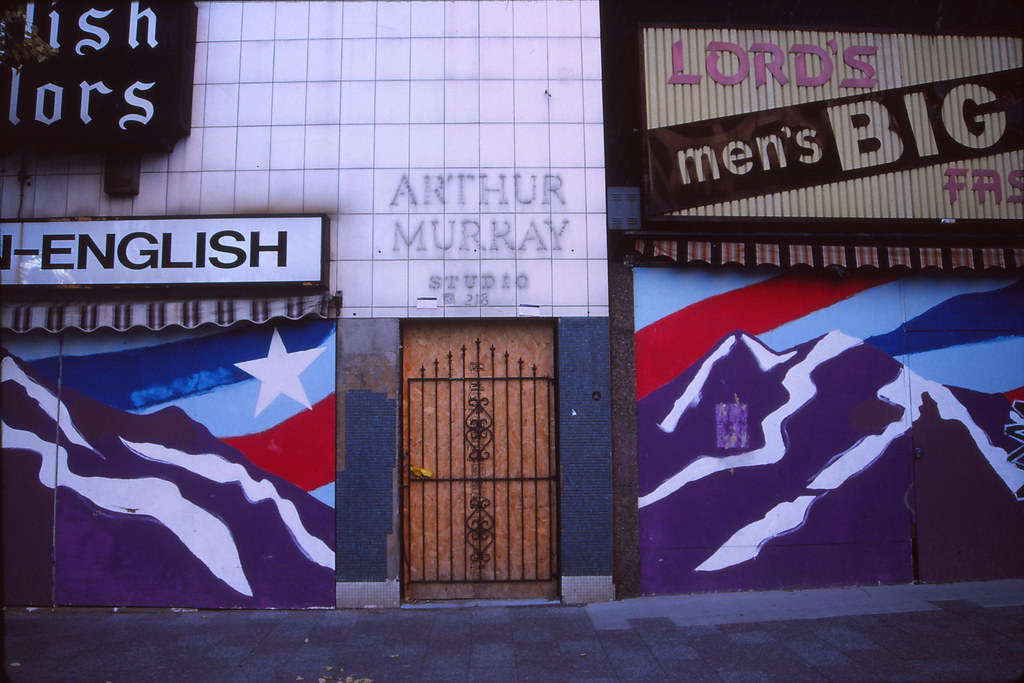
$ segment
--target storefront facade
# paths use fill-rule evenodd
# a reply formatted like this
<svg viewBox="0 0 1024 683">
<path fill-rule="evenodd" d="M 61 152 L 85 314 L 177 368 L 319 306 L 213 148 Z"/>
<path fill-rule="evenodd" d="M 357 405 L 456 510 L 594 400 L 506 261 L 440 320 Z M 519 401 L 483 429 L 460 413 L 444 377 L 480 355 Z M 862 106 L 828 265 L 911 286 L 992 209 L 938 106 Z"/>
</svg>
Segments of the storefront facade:
<svg viewBox="0 0 1024 683">
<path fill-rule="evenodd" d="M 561 2 L 197 2 L 191 19 L 168 15 L 180 4 L 120 3 L 108 15 L 85 3 L 31 4 L 40 34 L 60 42 L 68 60 L 185 41 L 177 60 L 192 60 L 186 87 L 166 102 L 165 76 L 115 73 L 114 60 L 4 76 L 5 137 L 27 142 L 4 154 L 0 185 L 3 228 L 4 604 L 111 605 L 226 607 L 396 606 L 404 600 L 496 597 L 588 601 L 612 598 L 609 350 L 600 38 L 597 0 Z M 149 137 L 139 134 L 168 110 L 189 112 Z M 83 85 L 52 75 L 73 71 Z M 108 133 L 115 151 L 95 146 Z"/>
<path fill-rule="evenodd" d="M 915 9 L 930 20 L 835 6 L 795 7 L 785 24 L 748 3 L 683 11 L 662 2 L 640 10 L 616 3 L 604 8 L 605 48 L 639 56 L 613 73 L 606 60 L 606 89 L 631 93 L 630 104 L 606 109 L 610 199 L 612 328 L 614 356 L 630 358 L 632 368 L 613 368 L 613 376 L 633 374 L 636 394 L 619 391 L 615 400 L 635 403 L 634 443 L 616 437 L 616 580 L 621 593 L 652 594 L 981 579 L 1024 576 L 1024 556 L 1013 540 L 1024 522 L 1024 475 L 1020 437 L 1024 365 L 1022 177 L 1021 37 L 1005 34 L 1013 10 L 994 3 L 974 8 L 973 23 L 950 21 L 958 8 Z"/>
</svg>

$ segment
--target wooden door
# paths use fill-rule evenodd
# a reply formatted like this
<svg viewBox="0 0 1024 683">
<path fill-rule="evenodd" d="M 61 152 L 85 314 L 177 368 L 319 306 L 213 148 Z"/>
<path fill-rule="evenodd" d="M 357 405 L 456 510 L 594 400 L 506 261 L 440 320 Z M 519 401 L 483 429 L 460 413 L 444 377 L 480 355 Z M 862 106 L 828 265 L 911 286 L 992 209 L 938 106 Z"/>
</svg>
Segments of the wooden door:
<svg viewBox="0 0 1024 683">
<path fill-rule="evenodd" d="M 472 324 L 433 321 L 408 323 L 403 332 L 403 570 L 405 599 L 433 599 L 551 597 L 557 596 L 557 469 L 555 439 L 553 329 L 547 322 L 483 322 Z"/>
</svg>

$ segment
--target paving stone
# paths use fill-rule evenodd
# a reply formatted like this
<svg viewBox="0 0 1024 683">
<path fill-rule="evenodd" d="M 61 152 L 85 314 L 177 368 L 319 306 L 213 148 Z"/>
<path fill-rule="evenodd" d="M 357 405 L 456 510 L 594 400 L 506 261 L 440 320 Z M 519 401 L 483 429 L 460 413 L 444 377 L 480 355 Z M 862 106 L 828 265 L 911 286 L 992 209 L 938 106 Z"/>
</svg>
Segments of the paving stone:
<svg viewBox="0 0 1024 683">
<path fill-rule="evenodd" d="M 753 631 L 743 631 L 728 634 L 729 639 L 738 645 L 768 644 L 777 642 L 775 638 L 764 630 L 755 630 Z"/>
<path fill-rule="evenodd" d="M 601 651 L 601 645 L 596 637 L 585 640 L 566 640 L 559 642 L 559 653 L 563 655 L 578 656 L 591 656 Z"/>
<path fill-rule="evenodd" d="M 469 681 L 469 663 L 467 657 L 455 655 L 435 655 L 431 654 L 426 656 L 420 671 L 421 679 L 425 681 Z"/>
<path fill-rule="evenodd" d="M 814 667 L 840 667 L 850 663 L 851 657 L 821 640 L 815 639 L 813 640 L 793 640 L 785 642 L 784 646 L 797 655 L 801 660 Z"/>
<path fill-rule="evenodd" d="M 665 669 L 668 680 L 690 683 L 721 683 L 722 679 L 714 668 L 703 660 L 676 661 L 671 667 Z"/>
<path fill-rule="evenodd" d="M 638 634 L 632 631 L 607 631 L 599 634 L 599 639 L 601 646 L 621 680 L 660 680 L 666 677 L 666 674 Z"/>
<path fill-rule="evenodd" d="M 666 670 L 669 665 L 673 665 L 681 660 L 688 660 L 699 659 L 700 655 L 694 648 L 690 646 L 685 637 L 679 630 L 675 629 L 669 631 L 654 631 L 640 632 L 640 636 L 652 654 Z"/>
<path fill-rule="evenodd" d="M 871 588 L 865 612 L 809 618 L 815 595 L 855 613 L 858 591 L 801 591 L 802 617 L 785 605 L 796 594 L 736 596 L 707 603 L 702 596 L 654 598 L 603 605 L 600 610 L 563 606 L 435 609 L 279 611 L 64 610 L 4 610 L 4 675 L 13 682 L 84 681 L 252 680 L 293 681 L 299 675 L 312 682 L 331 665 L 338 672 L 385 682 L 424 681 L 760 681 L 1023 681 L 1024 669 L 1024 581 L 1009 581 L 990 585 L 962 584 Z M 733 604 L 743 615 L 722 612 L 722 604 Z M 973 600 L 982 594 L 990 607 Z M 911 606 L 919 612 L 893 611 Z"/>
<path fill-rule="evenodd" d="M 879 648 L 879 644 L 867 637 L 859 630 L 845 625 L 828 623 L 815 627 L 811 626 L 811 631 L 823 640 L 842 651 L 857 650 L 873 650 Z"/>
</svg>

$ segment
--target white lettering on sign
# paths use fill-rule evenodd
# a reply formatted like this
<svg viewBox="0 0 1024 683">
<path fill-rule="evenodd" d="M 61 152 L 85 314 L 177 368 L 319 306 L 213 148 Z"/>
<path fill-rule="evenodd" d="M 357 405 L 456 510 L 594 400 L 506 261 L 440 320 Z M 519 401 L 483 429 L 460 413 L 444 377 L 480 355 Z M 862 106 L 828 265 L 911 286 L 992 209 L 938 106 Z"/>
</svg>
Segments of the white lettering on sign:
<svg viewBox="0 0 1024 683">
<path fill-rule="evenodd" d="M 190 123 L 180 115 L 190 100 L 194 67 L 194 33 L 197 9 L 194 3 L 172 3 L 161 0 L 120 0 L 108 3 L 80 2 L 28 2 L 25 16 L 58 52 L 54 57 L 20 70 L 0 69 L 0 91 L 5 92 L 6 116 L 0 119 L 0 126 L 9 129 L 0 138 L 13 134 L 17 145 L 38 149 L 106 153 L 123 148 L 135 151 L 169 151 L 175 141 L 188 134 Z"/>
<path fill-rule="evenodd" d="M 91 93 L 95 91 L 101 94 L 109 94 L 113 91 L 101 81 L 94 83 L 90 83 L 83 81 L 80 85 L 81 90 L 80 119 L 85 123 L 91 122 L 92 118 L 89 111 L 90 99 Z"/>
<path fill-rule="evenodd" d="M 865 100 L 857 102 L 829 107 L 827 113 L 836 138 L 840 162 L 843 170 L 846 171 L 890 163 L 900 158 L 903 152 L 903 143 L 899 134 L 892 129 L 890 113 L 881 102 Z"/>
<path fill-rule="evenodd" d="M 83 35 L 74 44 L 74 53 L 80 56 L 104 50 L 111 44 L 111 36 L 105 25 L 114 20 L 108 19 L 114 10 L 89 8 L 78 17 L 77 26 Z M 46 83 L 36 88 L 34 120 L 49 126 L 63 119 L 64 86 L 53 83 Z M 143 44 L 138 41 L 140 23 L 145 25 L 146 45 L 153 49 L 159 44 L 156 38 L 157 16 L 151 8 L 140 9 L 138 0 L 130 2 L 127 43 L 133 50 Z M 154 104 L 138 94 L 153 87 L 155 82 L 146 83 L 137 81 L 122 92 L 123 102 L 142 111 L 122 115 L 117 123 L 123 131 L 128 123 L 146 124 L 154 117 Z M 101 80 L 91 83 L 84 81 L 80 82 L 79 117 L 82 122 L 88 124 L 93 120 L 90 110 L 92 93 L 109 94 L 113 91 Z M 48 43 L 58 50 L 61 44 L 61 16 L 58 8 L 48 14 L 50 25 Z M 20 79 L 13 77 L 8 102 L 9 121 L 16 125 L 21 121 L 17 115 Z M 29 3 L 27 10 L 30 24 L 34 15 L 35 3 Z"/>
<path fill-rule="evenodd" d="M 156 83 L 143 83 L 136 81 L 125 91 L 124 96 L 125 102 L 130 105 L 138 107 L 143 110 L 141 114 L 126 114 L 119 119 L 118 126 L 124 131 L 128 123 L 132 122 L 144 125 L 152 119 L 154 113 L 154 109 L 151 102 L 143 98 L 137 96 L 136 92 L 148 90 L 153 87 Z"/>
<path fill-rule="evenodd" d="M 650 132 L 652 143 L 690 143 L 673 150 L 677 188 L 668 190 L 686 201 L 703 202 L 720 190 L 722 199 L 733 198 L 738 190 L 750 195 L 844 179 L 844 174 L 901 170 L 1021 148 L 1021 128 L 1008 123 L 1012 84 L 1020 78 L 1020 70 L 988 74 L 946 83 L 931 83 L 838 100 L 802 104 L 764 112 L 732 116 L 716 130 L 704 123 L 680 125 Z M 974 181 L 999 204 L 1003 182 L 986 176 Z M 958 175 L 952 175 L 946 187 L 951 197 L 963 187 Z M 683 195 L 691 186 L 700 186 L 703 194 Z M 1012 188 L 1016 177 L 1011 175 L 1005 181 Z M 670 131 L 663 139 L 661 130 Z"/>
<path fill-rule="evenodd" d="M 985 149 L 997 143 L 1006 131 L 1006 113 L 1002 111 L 982 113 L 984 106 L 998 100 L 997 94 L 977 83 L 966 83 L 952 88 L 943 101 L 941 112 L 941 117 L 946 130 L 955 141 L 964 146 L 975 149 Z M 974 112 L 969 113 L 968 104 Z M 977 132 L 971 129 L 976 128 Z"/>
<path fill-rule="evenodd" d="M 80 16 L 78 24 L 79 28 L 84 32 L 95 38 L 84 38 L 78 41 L 75 48 L 76 55 L 85 55 L 88 48 L 95 51 L 101 50 L 109 43 L 110 37 L 108 32 L 102 27 L 89 23 L 89 19 L 101 19 L 110 15 L 113 10 L 108 10 L 102 11 L 94 9 L 89 9 Z"/>
<path fill-rule="evenodd" d="M 130 9 L 128 45 L 133 49 L 139 47 L 138 36 L 138 31 L 139 25 L 142 19 L 146 19 L 147 33 L 146 43 L 150 47 L 157 47 L 159 43 L 156 38 L 157 18 L 153 10 L 148 8 L 139 12 L 139 3 L 138 0 L 131 2 Z"/>
</svg>

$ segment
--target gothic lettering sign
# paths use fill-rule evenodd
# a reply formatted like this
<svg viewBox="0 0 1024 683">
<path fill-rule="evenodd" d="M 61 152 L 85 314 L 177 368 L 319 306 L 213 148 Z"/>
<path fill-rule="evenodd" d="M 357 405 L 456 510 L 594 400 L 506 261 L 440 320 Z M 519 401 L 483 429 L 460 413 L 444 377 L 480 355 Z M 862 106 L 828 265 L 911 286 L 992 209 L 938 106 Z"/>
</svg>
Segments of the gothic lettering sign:
<svg viewBox="0 0 1024 683">
<path fill-rule="evenodd" d="M 647 212 L 653 216 L 749 216 L 894 218 L 1021 218 L 1024 214 L 1024 76 L 1020 39 L 861 34 L 645 29 L 646 80 Z"/>
<path fill-rule="evenodd" d="M 214 285 L 263 283 L 321 285 L 326 282 L 327 218 L 322 216 L 265 216 L 257 217 L 143 218 L 77 221 L 0 222 L 0 286 L 189 285 Z"/>
<path fill-rule="evenodd" d="M 28 20 L 36 25 L 39 35 L 59 51 L 56 57 L 42 63 L 29 63 L 17 71 L 5 67 L 0 75 L 0 122 L 5 139 L 34 148 L 73 152 L 170 151 L 177 140 L 188 135 L 190 128 L 197 11 L 195 3 L 160 0 L 111 0 L 105 3 L 60 0 L 27 3 Z"/>
</svg>

